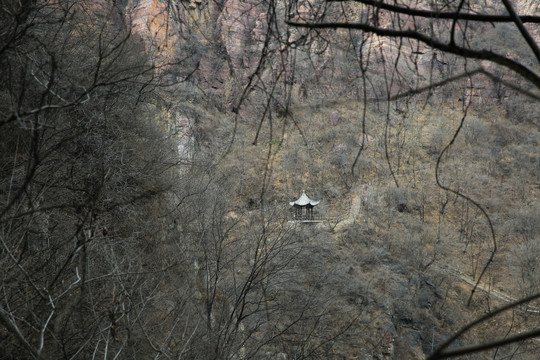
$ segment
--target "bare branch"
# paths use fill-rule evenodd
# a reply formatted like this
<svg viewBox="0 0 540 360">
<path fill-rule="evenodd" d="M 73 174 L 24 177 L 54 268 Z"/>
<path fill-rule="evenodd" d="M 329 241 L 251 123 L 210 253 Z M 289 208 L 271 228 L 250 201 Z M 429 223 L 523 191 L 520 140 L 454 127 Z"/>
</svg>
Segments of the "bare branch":
<svg viewBox="0 0 540 360">
<path fill-rule="evenodd" d="M 439 50 L 468 58 L 482 60 L 487 60 L 498 64 L 508 68 L 518 74 L 532 83 L 540 90 L 540 76 L 532 70 L 518 62 L 489 50 L 475 50 L 452 44 L 446 44 L 434 38 L 413 30 L 401 30 L 385 29 L 370 25 L 361 23 L 346 23 L 340 22 L 318 23 L 302 23 L 290 21 L 286 23 L 291 26 L 313 29 L 336 29 L 340 28 L 347 29 L 355 29 L 373 33 L 380 36 L 393 37 L 401 37 L 413 39 L 420 41 L 428 46 Z"/>
<path fill-rule="evenodd" d="M 522 19 L 518 16 L 511 3 L 509 0 L 502 0 L 502 1 L 510 16 L 515 23 L 523 37 L 527 42 L 530 47 L 534 53 L 538 61 L 540 62 L 540 50 L 538 46 L 535 41 L 525 27 L 524 27 Z"/>
<path fill-rule="evenodd" d="M 449 357 L 457 356 L 460 354 L 465 354 L 468 352 L 461 352 L 460 349 L 449 351 L 443 351 L 447 348 L 460 337 L 471 329 L 491 318 L 492 318 L 501 313 L 540 298 L 540 292 L 508 304 L 481 317 L 468 324 L 458 331 L 441 345 L 436 351 L 427 358 L 427 360 L 434 360 L 443 359 Z M 536 329 L 531 331 L 519 334 L 513 337 L 509 337 L 484 344 L 476 345 L 469 347 L 467 351 L 471 351 L 471 349 L 476 349 L 473 351 L 479 351 L 488 349 L 537 336 L 540 331 L 540 329 Z M 481 350 L 477 348 L 482 347 Z M 506 340 L 513 339 L 510 341 Z"/>
<path fill-rule="evenodd" d="M 356 2 L 375 7 L 395 13 L 430 19 L 439 19 L 452 20 L 456 19 L 461 20 L 493 23 L 508 22 L 514 22 L 515 20 L 512 16 L 506 15 L 477 14 L 471 13 L 464 13 L 459 11 L 455 12 L 447 12 L 433 11 L 414 8 L 410 8 L 394 5 L 377 0 L 351 0 Z M 527 16 L 518 16 L 522 23 L 533 23 L 540 24 L 540 16 L 525 15 Z M 330 2 L 349 2 L 350 0 L 327 0 Z"/>
</svg>

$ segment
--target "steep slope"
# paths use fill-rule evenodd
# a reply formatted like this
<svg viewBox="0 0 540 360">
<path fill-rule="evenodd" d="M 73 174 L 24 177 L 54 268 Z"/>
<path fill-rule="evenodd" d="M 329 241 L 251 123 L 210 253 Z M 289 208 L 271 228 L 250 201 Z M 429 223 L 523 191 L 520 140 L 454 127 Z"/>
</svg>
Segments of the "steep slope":
<svg viewBox="0 0 540 360">
<path fill-rule="evenodd" d="M 426 97 L 400 100 L 389 105 L 381 102 L 388 87 L 388 70 L 394 68 L 401 74 L 389 86 L 392 91 L 407 90 L 453 74 L 466 66 L 464 60 L 422 48 L 403 47 L 399 42 L 373 36 L 364 44 L 377 53 L 365 74 L 358 69 L 358 44 L 367 39 L 344 32 L 323 31 L 316 34 L 290 29 L 281 34 L 283 23 L 272 17 L 270 32 L 267 21 L 274 15 L 263 4 L 229 0 L 223 3 L 209 2 L 177 3 L 169 7 L 156 1 L 146 21 L 156 39 L 161 39 L 162 59 L 181 58 L 184 52 L 190 52 L 199 66 L 193 76 L 177 86 L 193 102 L 183 111 L 193 118 L 202 153 L 227 154 L 218 167 L 225 175 L 238 180 L 231 203 L 235 212 L 285 204 L 303 188 L 323 201 L 320 211 L 328 215 L 342 215 L 347 219 L 330 232 L 307 230 L 310 256 L 324 274 L 318 285 L 334 295 L 334 306 L 348 310 L 335 313 L 336 319 L 351 313 L 359 313 L 358 322 L 346 330 L 335 357 L 361 354 L 391 358 L 418 358 L 432 351 L 443 339 L 483 312 L 505 303 L 500 297 L 476 293 L 471 306 L 465 306 L 471 292 L 470 279 L 476 281 L 488 263 L 493 246 L 488 219 L 468 198 L 484 208 L 494 226 L 498 251 L 482 282 L 517 299 L 538 289 L 536 267 L 530 264 L 536 257 L 538 193 L 538 103 L 520 95 L 516 90 L 485 78 L 466 80 L 435 89 Z M 521 60 L 530 57 L 516 32 L 504 24 L 492 27 L 472 27 L 477 43 L 487 42 L 502 50 L 511 46 Z M 463 343 L 504 336 L 529 328 L 536 316 L 522 311 L 514 316 L 497 318 L 498 328 L 485 326 L 464 337 Z M 440 159 L 440 182 L 452 192 L 436 186 L 435 166 L 442 152 L 465 116 L 463 128 L 452 147 Z M 216 117 L 201 116 L 209 102 L 215 107 Z M 149 13 L 141 4 L 131 11 Z M 310 12 L 303 7 L 298 13 L 308 16 Z M 294 283 L 307 292 L 306 283 Z M 526 345 L 532 359 L 537 355 Z M 297 42 L 297 48 L 283 45 Z M 481 64 L 494 71 L 490 63 Z"/>
<path fill-rule="evenodd" d="M 284 7 L 258 1 L 174 1 L 128 1 L 124 7 L 101 8 L 119 12 L 110 19 L 131 29 L 142 38 L 154 66 L 152 74 L 164 75 L 167 81 L 156 85 L 147 118 L 161 122 L 168 135 L 177 135 L 182 156 L 171 167 L 181 165 L 181 178 L 168 195 L 174 205 L 166 218 L 175 220 L 143 238 L 175 268 L 164 272 L 152 311 L 145 318 L 155 334 L 137 333 L 149 354 L 159 341 L 169 354 L 194 358 L 272 357 L 323 358 L 373 357 L 395 359 L 424 357 L 469 321 L 505 303 L 503 296 L 477 291 L 468 305 L 471 288 L 489 262 L 481 287 L 515 299 L 539 291 L 538 257 L 539 167 L 538 103 L 518 94 L 515 89 L 484 78 L 460 81 L 421 95 L 385 103 L 386 91 L 406 91 L 465 69 L 463 59 L 403 45 L 396 41 L 344 31 L 309 32 L 284 26 Z M 506 336 L 535 327 L 538 314 L 520 308 L 513 314 L 490 319 L 460 340 L 463 345 Z M 327 216 L 343 216 L 344 222 L 316 227 L 288 227 L 286 203 L 303 189 L 322 201 L 319 211 Z M 499 26 L 474 28 L 477 43 L 487 42 L 503 49 L 511 45 L 519 58 L 528 59 L 515 31 Z M 528 342 L 488 354 L 503 357 L 521 348 L 523 358 L 538 358 L 534 343 Z M 368 69 L 360 65 L 360 43 L 372 53 Z M 299 16 L 310 17 L 318 10 L 305 4 L 298 9 Z M 489 261 L 494 247 L 489 220 L 495 231 L 498 253 Z M 463 120 L 463 125 L 452 146 L 443 153 Z M 150 204 L 147 209 L 157 220 L 157 204 Z M 361 9 L 351 8 L 351 16 L 362 19 Z M 153 189 L 150 174 L 143 186 Z M 439 161 L 439 186 L 434 175 Z M 182 332 L 175 329 L 177 323 L 186 324 Z"/>
</svg>

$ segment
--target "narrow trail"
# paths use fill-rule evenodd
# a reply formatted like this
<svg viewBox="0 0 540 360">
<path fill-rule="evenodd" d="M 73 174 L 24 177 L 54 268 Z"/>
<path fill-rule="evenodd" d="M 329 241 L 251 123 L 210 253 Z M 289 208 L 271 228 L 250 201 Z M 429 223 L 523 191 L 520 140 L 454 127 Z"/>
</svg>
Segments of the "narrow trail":
<svg viewBox="0 0 540 360">
<path fill-rule="evenodd" d="M 502 301 L 508 303 L 514 302 L 520 300 L 498 290 L 492 288 L 488 285 L 482 282 L 476 286 L 476 284 L 476 281 L 470 277 L 463 274 L 456 270 L 438 266 L 433 266 L 436 268 L 453 276 L 459 280 L 467 284 L 472 287 L 477 286 L 476 289 L 480 290 L 486 293 L 491 297 Z M 540 313 L 540 308 L 532 306 L 528 306 L 524 311 L 530 313 Z"/>
</svg>

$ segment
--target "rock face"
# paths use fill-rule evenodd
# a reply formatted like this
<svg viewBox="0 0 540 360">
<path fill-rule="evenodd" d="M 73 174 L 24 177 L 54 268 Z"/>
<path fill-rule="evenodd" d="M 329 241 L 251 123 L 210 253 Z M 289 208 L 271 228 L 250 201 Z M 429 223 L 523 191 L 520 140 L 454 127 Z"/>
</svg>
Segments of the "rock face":
<svg viewBox="0 0 540 360">
<path fill-rule="evenodd" d="M 231 0 L 227 0 L 223 10 L 218 20 L 221 39 L 229 56 L 232 73 L 241 73 L 253 67 L 258 59 L 254 56 L 257 49 L 259 49 L 259 41 L 264 40 L 266 24 L 265 14 L 261 12 L 260 7 L 253 1 Z"/>
<path fill-rule="evenodd" d="M 254 1 L 231 0 L 221 1 L 197 0 L 166 2 L 162 0 L 130 0 L 124 9 L 124 16 L 135 32 L 145 40 L 148 49 L 158 61 L 164 64 L 178 63 L 189 56 L 198 63 L 198 70 L 194 77 L 205 88 L 222 89 L 231 76 L 245 78 L 256 65 L 258 61 L 257 54 L 265 38 L 267 25 L 264 10 L 258 2 Z"/>
<path fill-rule="evenodd" d="M 369 68 L 371 84 L 370 92 L 379 98 L 384 95 L 385 69 L 394 66 L 402 74 L 411 75 L 395 77 L 390 90 L 394 92 L 425 86 L 430 82 L 462 71 L 464 64 L 460 59 L 431 49 L 424 45 L 404 45 L 394 39 L 375 37 L 356 32 L 325 30 L 310 32 L 285 26 L 282 20 L 286 17 L 299 22 L 310 21 L 319 17 L 320 9 L 315 8 L 315 3 L 303 2 L 295 9 L 285 9 L 281 3 L 275 2 L 271 12 L 269 3 L 252 0 L 171 0 L 126 0 L 119 8 L 129 26 L 143 38 L 158 65 L 180 63 L 173 71 L 173 81 L 180 83 L 189 75 L 191 83 L 211 97 L 225 110 L 233 111 L 244 86 L 259 64 L 263 46 L 267 44 L 265 72 L 259 74 L 267 84 L 284 80 L 299 101 L 315 96 L 325 99 L 329 95 L 336 97 L 354 95 L 351 84 L 359 69 L 356 61 L 362 51 L 364 58 L 369 51 L 371 57 Z M 485 101 L 500 102 L 512 95 L 509 89 L 482 77 L 469 87 L 469 97 L 479 102 Z M 483 29 L 477 24 L 472 24 L 469 31 L 481 34 L 475 42 L 488 42 L 499 48 L 509 47 L 516 42 L 503 25 Z M 351 7 L 348 21 L 391 23 L 388 13 L 382 13 L 375 18 L 362 7 Z M 448 86 L 442 97 L 459 101 L 461 94 Z M 531 54 L 524 52 L 512 55 L 522 60 Z M 493 73 L 493 63 L 481 64 Z M 526 1 L 516 1 L 517 6 L 530 4 Z M 533 36 L 540 37 L 540 30 L 532 30 Z M 443 34 L 446 23 L 432 25 L 440 26 Z M 411 17 L 409 27 L 415 26 Z M 416 23 L 428 28 L 430 24 Z M 104 0 L 100 0 L 95 3 L 109 3 Z M 286 16 L 286 11 L 295 12 Z"/>
</svg>

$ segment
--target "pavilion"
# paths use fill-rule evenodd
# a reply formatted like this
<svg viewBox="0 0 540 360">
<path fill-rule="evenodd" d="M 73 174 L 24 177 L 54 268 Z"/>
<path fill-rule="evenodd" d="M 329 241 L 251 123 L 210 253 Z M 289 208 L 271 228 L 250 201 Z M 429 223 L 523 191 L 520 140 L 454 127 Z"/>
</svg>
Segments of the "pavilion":
<svg viewBox="0 0 540 360">
<path fill-rule="evenodd" d="M 315 201 L 309 198 L 303 189 L 302 195 L 295 201 L 288 203 L 294 207 L 294 216 L 295 220 L 302 221 L 313 221 L 314 219 L 313 208 L 321 202 L 319 201 Z"/>
</svg>

